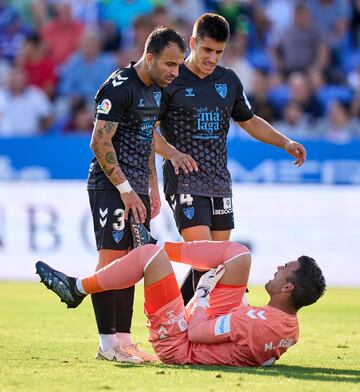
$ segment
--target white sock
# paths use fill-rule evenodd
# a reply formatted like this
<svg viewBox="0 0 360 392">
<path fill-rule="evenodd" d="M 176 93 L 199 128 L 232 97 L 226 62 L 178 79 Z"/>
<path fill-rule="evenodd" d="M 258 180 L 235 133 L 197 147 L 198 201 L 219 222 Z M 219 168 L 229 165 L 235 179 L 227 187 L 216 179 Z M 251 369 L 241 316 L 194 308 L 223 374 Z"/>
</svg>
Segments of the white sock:
<svg viewBox="0 0 360 392">
<path fill-rule="evenodd" d="M 82 285 L 82 278 L 77 278 L 76 281 L 76 287 L 79 292 L 86 295 L 87 294 L 88 294 L 84 289 Z"/>
<path fill-rule="evenodd" d="M 117 340 L 121 347 L 122 348 L 127 347 L 131 345 L 132 345 L 131 334 L 129 333 L 123 333 L 117 332 L 116 335 Z"/>
<path fill-rule="evenodd" d="M 115 334 L 99 334 L 100 348 L 103 352 L 116 347 L 119 344 Z"/>
</svg>

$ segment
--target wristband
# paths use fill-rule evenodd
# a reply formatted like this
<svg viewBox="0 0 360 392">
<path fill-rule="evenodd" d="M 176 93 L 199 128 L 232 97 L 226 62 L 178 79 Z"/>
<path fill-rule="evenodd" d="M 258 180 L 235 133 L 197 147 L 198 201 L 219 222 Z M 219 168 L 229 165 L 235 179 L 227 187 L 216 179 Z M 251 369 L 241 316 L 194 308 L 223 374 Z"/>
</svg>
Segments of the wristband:
<svg viewBox="0 0 360 392">
<path fill-rule="evenodd" d="M 126 193 L 130 193 L 132 190 L 132 188 L 128 181 L 126 179 L 126 181 L 122 183 L 117 185 L 116 187 L 120 193 L 121 194 Z"/>
</svg>

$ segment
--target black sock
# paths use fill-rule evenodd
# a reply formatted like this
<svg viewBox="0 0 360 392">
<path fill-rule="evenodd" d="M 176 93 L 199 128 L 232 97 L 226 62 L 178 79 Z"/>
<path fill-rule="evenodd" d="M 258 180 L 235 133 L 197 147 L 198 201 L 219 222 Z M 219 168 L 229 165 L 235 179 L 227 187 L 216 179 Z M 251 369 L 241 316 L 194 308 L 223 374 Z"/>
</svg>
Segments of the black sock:
<svg viewBox="0 0 360 392">
<path fill-rule="evenodd" d="M 193 268 L 193 289 L 195 293 L 195 291 L 197 286 L 200 279 L 202 275 L 203 275 L 208 271 L 202 271 L 194 270 Z"/>
<path fill-rule="evenodd" d="M 133 286 L 128 288 L 115 291 L 116 298 L 115 302 L 116 316 L 115 321 L 116 319 L 116 332 L 125 333 L 130 333 L 133 313 L 134 295 L 135 290 L 135 286 Z"/>
<path fill-rule="evenodd" d="M 111 290 L 97 293 L 91 295 L 92 302 L 99 334 L 112 334 L 116 333 L 115 318 L 115 291 Z"/>
<path fill-rule="evenodd" d="M 190 268 L 187 273 L 182 284 L 180 289 L 183 299 L 185 305 L 190 301 L 194 294 L 193 285 L 193 279 L 192 272 L 192 268 Z"/>
</svg>

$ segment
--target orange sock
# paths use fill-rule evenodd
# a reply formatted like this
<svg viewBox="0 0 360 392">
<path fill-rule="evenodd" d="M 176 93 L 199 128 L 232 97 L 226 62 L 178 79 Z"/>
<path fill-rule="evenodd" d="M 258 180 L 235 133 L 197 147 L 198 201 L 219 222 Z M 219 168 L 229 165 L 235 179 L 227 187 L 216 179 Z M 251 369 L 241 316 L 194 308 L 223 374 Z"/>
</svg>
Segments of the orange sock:
<svg viewBox="0 0 360 392">
<path fill-rule="evenodd" d="M 145 304 L 145 308 L 148 314 L 154 314 L 158 310 L 164 306 L 172 301 L 180 295 L 180 291 L 174 272 L 159 281 L 151 285 L 144 288 Z"/>
</svg>

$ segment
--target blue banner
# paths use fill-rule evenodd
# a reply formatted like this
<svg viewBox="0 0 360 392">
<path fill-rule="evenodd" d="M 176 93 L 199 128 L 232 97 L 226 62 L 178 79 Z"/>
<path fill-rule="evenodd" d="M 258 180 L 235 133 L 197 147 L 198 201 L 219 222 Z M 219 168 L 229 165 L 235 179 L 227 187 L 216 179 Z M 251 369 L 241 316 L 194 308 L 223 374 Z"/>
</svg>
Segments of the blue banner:
<svg viewBox="0 0 360 392">
<path fill-rule="evenodd" d="M 234 182 L 275 183 L 316 183 L 339 184 L 360 184 L 360 140 L 345 144 L 334 144 L 321 141 L 307 141 L 303 143 L 307 150 L 308 155 L 307 160 L 303 167 L 299 168 L 292 165 L 293 160 L 284 150 L 255 141 L 238 138 L 232 138 L 228 145 L 229 166 Z M 90 161 L 93 155 L 90 149 L 90 135 L 79 136 L 68 135 L 64 136 L 54 135 L 47 135 L 34 138 L 18 138 L 0 139 L 0 179 L 86 179 Z"/>
</svg>

